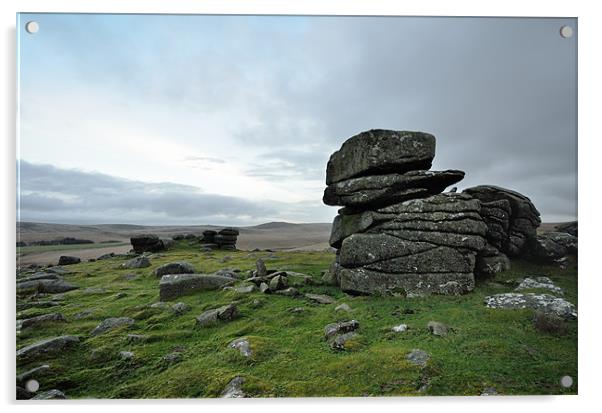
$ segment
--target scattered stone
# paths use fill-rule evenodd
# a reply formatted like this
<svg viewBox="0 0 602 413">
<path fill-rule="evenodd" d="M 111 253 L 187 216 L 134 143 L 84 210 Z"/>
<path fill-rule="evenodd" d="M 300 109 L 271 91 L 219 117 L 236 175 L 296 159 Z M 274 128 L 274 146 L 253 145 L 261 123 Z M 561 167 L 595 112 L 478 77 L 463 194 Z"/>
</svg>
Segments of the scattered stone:
<svg viewBox="0 0 602 413">
<path fill-rule="evenodd" d="M 60 293 L 70 291 L 79 288 L 78 286 L 69 283 L 59 279 L 58 280 L 44 279 L 22 282 L 17 283 L 16 290 L 17 288 L 17 294 L 20 295 L 32 293 Z"/>
<path fill-rule="evenodd" d="M 271 291 L 275 291 L 284 289 L 288 287 L 288 281 L 286 276 L 281 275 L 277 275 L 270 280 L 269 284 L 269 288 Z"/>
<path fill-rule="evenodd" d="M 22 303 L 17 303 L 17 310 L 25 310 L 31 308 L 47 308 L 51 307 L 60 306 L 61 304 L 60 302 L 56 301 L 36 301 L 32 302 Z"/>
<path fill-rule="evenodd" d="M 132 281 L 137 279 L 139 277 L 135 274 L 126 274 L 121 277 L 124 281 Z"/>
<path fill-rule="evenodd" d="M 161 301 L 151 304 L 149 307 L 151 308 L 165 310 L 169 307 L 169 304 Z"/>
<path fill-rule="evenodd" d="M 269 292 L 269 285 L 267 283 L 263 282 L 262 282 L 259 287 L 259 291 L 263 293 L 265 293 Z"/>
<path fill-rule="evenodd" d="M 36 358 L 63 352 L 79 343 L 79 337 L 66 335 L 40 341 L 36 343 L 26 346 L 18 350 L 16 354 L 16 358 L 18 362 L 36 359 Z"/>
<path fill-rule="evenodd" d="M 306 311 L 306 309 L 302 307 L 297 307 L 290 309 L 289 312 L 294 313 L 302 313 Z"/>
<path fill-rule="evenodd" d="M 156 235 L 152 234 L 141 234 L 130 238 L 130 239 L 134 252 L 138 254 L 141 254 L 145 252 L 159 252 L 163 251 L 167 249 L 173 245 L 173 240 L 168 238 L 160 238 Z"/>
<path fill-rule="evenodd" d="M 75 314 L 74 317 L 77 320 L 85 319 L 90 317 L 95 313 L 95 309 L 88 309 L 83 311 L 82 311 Z"/>
<path fill-rule="evenodd" d="M 195 293 L 199 291 L 212 290 L 218 289 L 236 281 L 232 278 L 208 274 L 171 274 L 162 276 L 159 284 L 160 290 L 160 299 L 163 301 L 172 299 L 184 295 Z"/>
<path fill-rule="evenodd" d="M 242 389 L 242 385 L 244 384 L 245 380 L 242 376 L 236 376 L 231 380 L 223 391 L 221 395 L 222 398 L 242 398 L 247 397 Z"/>
<path fill-rule="evenodd" d="M 37 272 L 30 276 L 22 278 L 19 278 L 18 281 L 20 283 L 29 281 L 33 281 L 45 279 L 50 280 L 60 280 L 62 279 L 60 275 L 50 272 Z"/>
<path fill-rule="evenodd" d="M 491 296 L 485 297 L 485 303 L 488 308 L 505 309 L 517 309 L 532 308 L 550 314 L 554 314 L 565 319 L 577 319 L 577 312 L 574 305 L 563 299 L 546 294 L 539 294 L 529 293 L 525 294 L 519 293 L 504 293 Z"/>
<path fill-rule="evenodd" d="M 332 339 L 334 336 L 354 331 L 359 328 L 359 322 L 355 320 L 352 320 L 344 322 L 332 323 L 325 326 L 324 331 L 325 338 L 328 340 Z"/>
<path fill-rule="evenodd" d="M 256 271 L 255 276 L 260 277 L 265 277 L 267 274 L 267 270 L 264 262 L 260 257 L 256 262 L 256 266 L 257 270 Z"/>
<path fill-rule="evenodd" d="M 438 336 L 445 336 L 449 333 L 449 328 L 444 324 L 439 322 L 433 321 L 429 321 L 427 325 L 427 328 L 431 334 Z"/>
<path fill-rule="evenodd" d="M 329 296 L 321 294 L 308 294 L 305 294 L 305 297 L 310 300 L 319 304 L 332 304 L 336 302 L 337 301 L 333 298 Z"/>
<path fill-rule="evenodd" d="M 232 320 L 238 316 L 238 309 L 235 304 L 230 304 L 219 308 L 207 311 L 197 317 L 196 318 L 196 326 L 202 328 L 216 325 L 220 321 L 228 321 Z"/>
<path fill-rule="evenodd" d="M 134 353 L 130 351 L 121 351 L 119 354 L 121 359 L 125 361 L 129 361 L 133 359 L 134 357 Z"/>
<path fill-rule="evenodd" d="M 552 334 L 557 336 L 561 336 L 567 334 L 567 328 L 566 321 L 555 314 L 547 313 L 540 311 L 536 311 L 533 321 L 534 326 L 536 330 L 543 333 Z"/>
<path fill-rule="evenodd" d="M 115 297 L 116 300 L 121 299 L 127 297 L 127 293 L 123 292 L 120 292 L 116 294 Z"/>
<path fill-rule="evenodd" d="M 293 287 L 291 287 L 281 290 L 275 291 L 276 294 L 292 297 L 295 297 L 300 295 L 300 293 L 297 289 Z"/>
<path fill-rule="evenodd" d="M 67 320 L 62 313 L 50 313 L 21 320 L 17 320 L 17 327 L 21 329 L 33 327 L 43 325 L 50 323 L 63 322 L 67 322 Z"/>
<path fill-rule="evenodd" d="M 400 325 L 392 327 L 392 331 L 398 333 L 407 331 L 408 327 L 406 324 L 400 324 Z"/>
<path fill-rule="evenodd" d="M 349 332 L 336 336 L 330 343 L 330 348 L 337 350 L 346 350 L 350 348 L 352 342 L 354 342 L 360 335 L 355 332 Z"/>
<path fill-rule="evenodd" d="M 135 321 L 131 318 L 125 317 L 111 317 L 113 318 L 108 318 L 102 321 L 91 333 L 92 336 L 95 336 L 103 334 L 107 332 L 123 326 L 129 326 L 133 325 Z"/>
<path fill-rule="evenodd" d="M 182 261 L 177 261 L 179 262 L 174 262 L 165 264 L 160 266 L 153 271 L 154 275 L 160 277 L 167 274 L 190 274 L 195 273 L 195 269 L 190 263 Z"/>
<path fill-rule="evenodd" d="M 181 315 L 189 311 L 190 309 L 190 307 L 186 304 L 182 302 L 178 302 L 178 303 L 172 305 L 172 309 L 176 315 Z"/>
<path fill-rule="evenodd" d="M 418 349 L 413 349 L 406 357 L 407 360 L 412 364 L 423 367 L 426 366 L 427 363 L 430 358 L 430 356 L 425 351 Z"/>
<path fill-rule="evenodd" d="M 163 357 L 163 361 L 164 361 L 170 364 L 173 364 L 178 362 L 181 361 L 182 357 L 182 356 L 181 352 L 173 352 L 169 353 Z"/>
<path fill-rule="evenodd" d="M 231 342 L 228 346 L 230 348 L 239 350 L 240 354 L 245 357 L 250 357 L 252 354 L 252 350 L 250 344 L 250 343 L 247 338 L 238 338 Z"/>
<path fill-rule="evenodd" d="M 480 395 L 481 396 L 494 396 L 498 395 L 498 394 L 497 390 L 493 387 L 488 387 L 484 389 Z"/>
<path fill-rule="evenodd" d="M 215 275 L 227 277 L 234 279 L 239 279 L 240 277 L 239 272 L 236 271 L 231 269 L 221 269 L 212 274 Z"/>
<path fill-rule="evenodd" d="M 58 265 L 70 265 L 77 264 L 81 262 L 81 259 L 77 257 L 71 256 L 60 256 L 59 258 Z"/>
<path fill-rule="evenodd" d="M 97 260 L 104 260 L 114 258 L 116 256 L 115 253 L 111 252 L 111 253 L 104 254 L 98 257 Z"/>
<path fill-rule="evenodd" d="M 134 258 L 121 265 L 121 268 L 135 269 L 138 268 L 145 268 L 151 266 L 151 263 L 149 259 L 145 256 L 140 256 L 135 258 Z"/>
<path fill-rule="evenodd" d="M 233 291 L 238 294 L 249 294 L 258 291 L 257 285 L 253 284 L 246 284 L 248 285 L 244 285 L 233 288 Z"/>
<path fill-rule="evenodd" d="M 32 398 L 31 400 L 42 400 L 63 399 L 67 399 L 66 395 L 61 391 L 56 389 L 53 389 L 39 393 L 33 397 Z"/>
<path fill-rule="evenodd" d="M 89 287 L 84 290 L 83 293 L 87 295 L 102 294 L 106 293 L 108 291 L 104 288 L 97 288 Z"/>
<path fill-rule="evenodd" d="M 520 283 L 516 289 L 518 291 L 529 289 L 546 289 L 558 294 L 563 294 L 563 291 L 560 287 L 556 286 L 550 278 L 542 276 L 538 277 L 527 277 Z"/>
<path fill-rule="evenodd" d="M 344 303 L 343 303 L 335 307 L 335 312 L 342 312 L 342 311 L 346 312 L 350 312 L 352 311 L 350 306 L 348 304 Z"/>
</svg>

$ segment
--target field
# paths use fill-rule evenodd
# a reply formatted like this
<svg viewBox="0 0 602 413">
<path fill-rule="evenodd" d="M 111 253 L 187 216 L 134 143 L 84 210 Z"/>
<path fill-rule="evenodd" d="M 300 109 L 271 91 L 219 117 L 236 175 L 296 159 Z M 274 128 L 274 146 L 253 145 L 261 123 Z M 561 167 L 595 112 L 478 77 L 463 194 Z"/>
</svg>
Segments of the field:
<svg viewBox="0 0 602 413">
<path fill-rule="evenodd" d="M 560 334 L 542 333 L 534 328 L 532 310 L 502 310 L 485 308 L 483 301 L 487 295 L 513 291 L 513 280 L 527 276 L 546 275 L 565 291 L 565 298 L 577 306 L 577 269 L 575 264 L 564 270 L 514 260 L 512 270 L 498 275 L 495 280 L 479 281 L 474 292 L 463 296 L 434 296 L 421 298 L 349 296 L 334 287 L 320 284 L 321 273 L 328 268 L 335 255 L 327 251 L 223 252 L 202 253 L 187 241 L 179 241 L 173 250 L 151 257 L 151 267 L 133 270 L 120 269 L 121 258 L 71 265 L 65 279 L 81 287 L 60 297 L 60 307 L 30 309 L 18 312 L 19 319 L 51 312 L 61 312 L 69 322 L 25 329 L 17 333 L 17 348 L 48 338 L 67 334 L 80 336 L 80 344 L 61 354 L 18 366 L 18 373 L 45 363 L 51 367 L 41 384 L 41 390 L 60 389 L 70 398 L 181 398 L 218 397 L 234 376 L 244 376 L 243 390 L 249 397 L 478 395 L 490 388 L 503 395 L 548 394 L 577 394 L 577 321 L 566 321 L 566 331 Z M 261 256 L 269 269 L 288 270 L 310 274 L 314 282 L 295 286 L 303 293 L 326 293 L 336 299 L 336 304 L 321 305 L 299 298 L 256 292 L 244 295 L 229 291 L 202 292 L 176 299 L 190 306 L 190 311 L 178 316 L 169 308 L 151 308 L 159 299 L 158 278 L 151 274 L 153 269 L 165 263 L 184 259 L 194 265 L 198 272 L 208 273 L 224 268 L 239 268 L 245 275 Z M 342 351 L 331 350 L 324 338 L 323 328 L 329 323 L 352 319 L 359 321 L 359 338 L 350 349 Z M 204 329 L 195 328 L 195 318 L 203 311 L 236 302 L 241 314 L 235 320 Z M 132 317 L 136 323 L 94 337 L 89 334 L 105 317 Z M 246 359 L 236 350 L 228 348 L 229 342 L 240 337 L 249 338 L 253 355 Z M 410 364 L 405 357 L 413 348 L 429 352 L 430 358 L 425 368 Z M 425 327 L 433 319 L 453 328 L 446 337 L 432 336 Z M 562 388 L 558 380 L 567 374 L 576 380 L 571 388 Z M 141 343 L 127 343 L 127 334 L 145 335 L 148 339 Z M 394 333 L 390 328 L 401 323 L 409 325 L 408 332 Z M 347 302 L 352 312 L 335 312 L 335 306 Z M 163 357 L 175 351 L 181 358 L 170 364 Z M 134 352 L 132 360 L 122 360 L 120 351 Z M 304 308 L 300 313 L 289 311 L 298 307 Z"/>
</svg>

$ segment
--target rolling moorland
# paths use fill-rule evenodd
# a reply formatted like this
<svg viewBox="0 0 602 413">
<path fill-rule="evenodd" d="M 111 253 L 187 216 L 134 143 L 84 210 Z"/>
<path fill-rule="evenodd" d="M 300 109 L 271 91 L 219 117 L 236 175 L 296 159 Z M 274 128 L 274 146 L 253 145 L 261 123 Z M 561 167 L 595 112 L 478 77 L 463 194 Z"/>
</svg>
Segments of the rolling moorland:
<svg viewBox="0 0 602 413">
<path fill-rule="evenodd" d="M 63 279 L 79 288 L 64 293 L 21 295 L 17 301 L 17 319 L 26 319 L 46 314 L 62 314 L 53 321 L 19 328 L 17 335 L 17 349 L 49 338 L 68 335 L 79 338 L 62 351 L 17 360 L 17 374 L 48 364 L 35 378 L 40 382 L 40 392 L 57 388 L 69 398 L 175 398 L 216 397 L 235 394 L 251 397 L 530 394 L 577 394 L 577 320 L 566 320 L 552 327 L 541 325 L 534 309 L 510 310 L 486 308 L 485 297 L 514 291 L 524 277 L 548 276 L 563 292 L 527 288 L 524 292 L 555 294 L 577 305 L 577 264 L 573 259 L 562 268 L 512 260 L 512 268 L 487 279 L 478 279 L 474 291 L 460 296 L 435 295 L 426 297 L 388 296 L 351 296 L 321 281 L 335 254 L 329 250 L 309 251 L 298 243 L 282 244 L 286 236 L 254 245 L 245 244 L 245 228 L 241 228 L 237 251 L 201 251 L 197 241 L 179 240 L 169 251 L 147 255 L 151 265 L 144 268 L 122 268 L 132 256 L 118 256 L 66 266 Z M 199 274 L 227 270 L 235 273 L 239 279 L 224 289 L 199 292 L 160 302 L 159 279 L 153 272 L 159 265 L 186 260 Z M 288 286 L 296 290 L 296 294 L 266 293 L 243 287 L 260 257 L 268 269 L 288 272 Z M 355 336 L 341 350 L 324 338 L 327 324 L 352 320 L 359 322 Z M 238 314 L 205 327 L 195 319 L 205 312 L 234 304 Z M 129 323 L 98 333 L 98 327 L 106 318 L 131 318 Z M 431 320 L 444 324 L 446 331 L 439 335 L 426 327 Z M 567 388 L 560 385 L 561 376 L 572 376 L 574 384 Z M 230 344 L 241 338 L 249 344 L 245 351 Z M 333 298 L 325 304 L 308 294 L 320 294 Z M 320 239 L 311 234 L 304 245 L 320 244 Z M 392 331 L 393 327 L 406 324 L 406 331 Z M 270 223 L 271 232 L 284 233 Z M 106 239 L 121 240 L 110 233 Z"/>
</svg>

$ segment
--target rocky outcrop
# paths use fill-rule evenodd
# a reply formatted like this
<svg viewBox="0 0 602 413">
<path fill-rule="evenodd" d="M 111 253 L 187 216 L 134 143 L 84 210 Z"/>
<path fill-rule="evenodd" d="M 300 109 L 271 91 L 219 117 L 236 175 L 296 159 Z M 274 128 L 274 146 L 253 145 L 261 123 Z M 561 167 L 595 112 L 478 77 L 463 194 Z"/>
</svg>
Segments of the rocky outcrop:
<svg viewBox="0 0 602 413">
<path fill-rule="evenodd" d="M 138 254 L 145 252 L 160 252 L 166 250 L 173 245 L 173 240 L 169 238 L 160 238 L 154 234 L 142 234 L 131 237 L 130 240 L 134 251 Z"/>
<path fill-rule="evenodd" d="M 528 244 L 526 253 L 529 258 L 535 261 L 547 264 L 551 264 L 562 263 L 567 255 L 577 255 L 578 249 L 578 238 L 566 232 L 549 232 L 547 233 L 538 235 L 530 239 Z"/>
<path fill-rule="evenodd" d="M 371 130 L 350 138 L 331 157 L 327 167 L 327 186 L 323 199 L 325 205 L 343 205 L 333 223 L 329 244 L 337 250 L 337 259 L 325 277 L 328 283 L 338 283 L 343 291 L 355 294 L 394 293 L 419 294 L 457 294 L 474 289 L 474 272 L 477 254 L 486 244 L 487 225 L 481 218 L 481 203 L 468 194 L 441 193 L 449 186 L 463 179 L 464 172 L 457 170 L 429 171 L 435 152 L 435 137 L 429 134 L 418 132 Z"/>
</svg>

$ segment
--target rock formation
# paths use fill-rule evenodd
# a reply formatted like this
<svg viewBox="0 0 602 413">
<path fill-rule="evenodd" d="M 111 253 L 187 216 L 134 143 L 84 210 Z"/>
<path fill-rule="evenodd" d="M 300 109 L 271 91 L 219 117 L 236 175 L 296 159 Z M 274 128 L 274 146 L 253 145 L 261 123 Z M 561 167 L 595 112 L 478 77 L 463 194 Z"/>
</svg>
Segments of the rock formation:
<svg viewBox="0 0 602 413">
<path fill-rule="evenodd" d="M 173 245 L 173 240 L 169 238 L 160 238 L 156 235 L 152 234 L 142 234 L 131 237 L 130 239 L 133 249 L 135 253 L 140 254 L 144 252 L 158 252 L 166 250 Z"/>
<path fill-rule="evenodd" d="M 326 187 L 323 200 L 326 205 L 343 205 L 333 223 L 330 245 L 337 249 L 337 263 L 331 267 L 342 290 L 357 294 L 404 292 L 410 294 L 440 293 L 445 294 L 458 294 L 473 290 L 476 254 L 485 247 L 487 227 L 480 214 L 480 202 L 466 193 L 440 193 L 448 186 L 460 181 L 465 173 L 459 170 L 429 171 L 435 154 L 435 137 L 427 133 L 384 130 L 370 130 L 350 138 L 331 156 L 327 168 Z"/>
<path fill-rule="evenodd" d="M 237 238 L 239 234 L 239 230 L 234 228 L 224 228 L 218 232 L 213 230 L 205 230 L 203 233 L 201 248 L 204 250 L 222 249 L 225 250 L 236 250 L 236 244 Z"/>
</svg>

